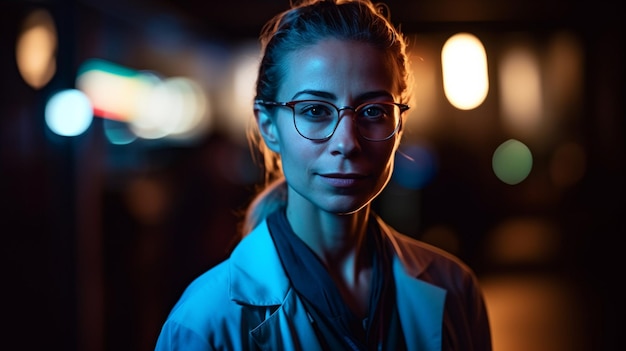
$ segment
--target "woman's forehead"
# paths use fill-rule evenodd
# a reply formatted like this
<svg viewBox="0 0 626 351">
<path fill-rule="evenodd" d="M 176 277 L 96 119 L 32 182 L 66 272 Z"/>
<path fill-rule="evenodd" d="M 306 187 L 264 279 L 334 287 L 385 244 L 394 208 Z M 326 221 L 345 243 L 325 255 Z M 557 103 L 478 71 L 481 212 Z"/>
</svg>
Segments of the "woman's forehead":
<svg viewBox="0 0 626 351">
<path fill-rule="evenodd" d="M 305 89 L 331 92 L 337 94 L 347 93 L 354 94 L 359 91 L 387 91 L 391 94 L 397 94 L 398 71 L 390 54 L 383 51 L 367 43 L 349 40 L 327 39 L 314 44 L 306 46 L 287 55 L 283 59 L 284 74 L 279 91 L 279 96 L 284 99 L 288 99 L 298 91 Z"/>
</svg>

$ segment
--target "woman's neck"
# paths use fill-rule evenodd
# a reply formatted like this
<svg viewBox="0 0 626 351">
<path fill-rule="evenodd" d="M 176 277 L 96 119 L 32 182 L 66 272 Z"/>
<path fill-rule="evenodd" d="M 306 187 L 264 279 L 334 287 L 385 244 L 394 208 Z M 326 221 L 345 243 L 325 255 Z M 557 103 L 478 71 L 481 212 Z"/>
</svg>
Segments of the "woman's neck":
<svg viewBox="0 0 626 351">
<path fill-rule="evenodd" d="M 324 260 L 327 258 L 330 260 L 341 260 L 341 257 L 356 249 L 360 249 L 366 234 L 370 210 L 369 205 L 354 213 L 348 214 L 336 214 L 323 211 L 308 211 L 304 213 L 300 210 L 296 210 L 288 205 L 286 209 L 287 218 L 295 234 L 299 237 L 315 252 Z"/>
<path fill-rule="evenodd" d="M 339 215 L 326 212 L 312 212 L 316 215 L 304 215 L 299 211 L 294 211 L 287 206 L 287 218 L 295 234 L 299 237 L 313 250 L 323 263 L 350 309 L 359 317 L 364 317 L 368 310 L 372 276 L 373 252 L 368 246 L 367 231 L 370 209 L 369 205 L 361 210 L 351 214 L 345 214 Z"/>
</svg>

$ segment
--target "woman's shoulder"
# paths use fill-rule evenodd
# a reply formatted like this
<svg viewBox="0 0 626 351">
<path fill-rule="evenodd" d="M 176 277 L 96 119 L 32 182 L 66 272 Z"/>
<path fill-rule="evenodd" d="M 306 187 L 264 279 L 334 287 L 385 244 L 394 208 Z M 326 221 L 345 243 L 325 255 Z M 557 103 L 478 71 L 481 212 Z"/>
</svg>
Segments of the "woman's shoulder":
<svg viewBox="0 0 626 351">
<path fill-rule="evenodd" d="M 224 307 L 224 304 L 230 301 L 228 294 L 228 269 L 229 259 L 226 260 L 216 265 L 197 277 L 188 285 L 172 310 L 169 318 L 174 318 L 184 320 L 188 320 L 190 315 L 196 314 L 206 316 L 206 311 L 218 310 Z"/>
<path fill-rule="evenodd" d="M 396 232 L 392 234 L 396 244 L 396 254 L 408 274 L 419 279 L 430 283 L 445 289 L 451 294 L 455 296 L 477 296 L 479 284 L 477 276 L 472 268 L 457 256 L 433 245 L 427 243 L 400 233 Z"/>
<path fill-rule="evenodd" d="M 260 293 L 265 293 L 269 296 L 276 297 L 271 301 L 280 301 L 288 289 L 288 282 L 282 271 L 278 257 L 274 250 L 272 242 L 265 226 L 261 225 L 243 238 L 235 247 L 228 258 L 198 276 L 187 286 L 170 313 L 169 320 L 190 321 L 195 321 L 201 324 L 210 323 L 209 318 L 215 323 L 223 319 L 228 319 L 237 314 L 240 304 L 250 304 L 258 298 Z"/>
<path fill-rule="evenodd" d="M 448 280 L 459 282 L 473 283 L 476 277 L 474 271 L 461 259 L 457 256 L 443 249 L 402 233 L 381 221 L 381 227 L 387 234 L 396 255 L 407 271 L 410 275 L 434 282 L 440 282 Z"/>
<path fill-rule="evenodd" d="M 400 232 L 393 230 L 392 235 L 398 244 L 403 251 L 409 251 L 434 260 L 444 262 L 448 262 L 448 264 L 457 265 L 461 268 L 468 268 L 466 264 L 456 255 L 439 247 Z"/>
<path fill-rule="evenodd" d="M 229 258 L 197 277 L 188 285 L 168 316 L 163 326 L 158 339 L 156 350 L 165 350 L 178 349 L 182 347 L 189 349 L 208 349 L 210 343 L 215 342 L 215 332 L 233 329 L 229 326 L 237 321 L 231 321 L 237 314 L 235 310 L 236 306 L 229 297 Z M 223 335 L 222 341 L 230 340 Z"/>
</svg>

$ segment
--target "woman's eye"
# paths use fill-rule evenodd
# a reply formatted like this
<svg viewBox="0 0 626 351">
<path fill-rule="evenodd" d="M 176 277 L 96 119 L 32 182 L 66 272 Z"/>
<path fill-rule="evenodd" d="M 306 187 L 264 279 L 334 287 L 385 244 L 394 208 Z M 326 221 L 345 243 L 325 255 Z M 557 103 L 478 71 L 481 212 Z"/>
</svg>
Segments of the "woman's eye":
<svg viewBox="0 0 626 351">
<path fill-rule="evenodd" d="M 386 114 L 386 110 L 384 106 L 376 105 L 368 105 L 362 109 L 360 114 L 362 117 L 369 118 L 381 118 L 385 116 Z"/>
<path fill-rule="evenodd" d="M 308 110 L 310 114 L 315 115 L 320 115 L 327 114 L 326 110 L 318 106 L 313 106 L 308 109 Z"/>
<path fill-rule="evenodd" d="M 311 117 L 327 117 L 332 116 L 332 111 L 327 107 L 323 105 L 309 105 L 300 109 L 300 110 L 299 114 L 304 115 Z"/>
</svg>

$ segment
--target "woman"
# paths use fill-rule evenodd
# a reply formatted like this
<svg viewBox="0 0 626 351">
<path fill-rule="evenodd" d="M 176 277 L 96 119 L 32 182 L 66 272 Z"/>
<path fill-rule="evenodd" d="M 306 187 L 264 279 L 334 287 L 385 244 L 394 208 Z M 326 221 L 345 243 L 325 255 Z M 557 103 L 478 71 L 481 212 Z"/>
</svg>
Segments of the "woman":
<svg viewBox="0 0 626 351">
<path fill-rule="evenodd" d="M 304 2 L 277 16 L 265 26 L 261 36 L 264 54 L 260 66 L 254 105 L 256 141 L 263 156 L 269 185 L 249 207 L 243 228 L 245 234 L 228 259 L 214 267 L 191 283 L 171 312 L 161 331 L 156 350 L 490 350 L 491 340 L 485 305 L 474 273 L 458 259 L 445 252 L 398 233 L 372 212 L 370 204 L 387 184 L 392 174 L 394 155 L 400 143 L 403 121 L 409 98 L 408 85 L 409 73 L 404 37 L 391 24 L 380 9 L 368 1 L 313 1 Z"/>
</svg>

